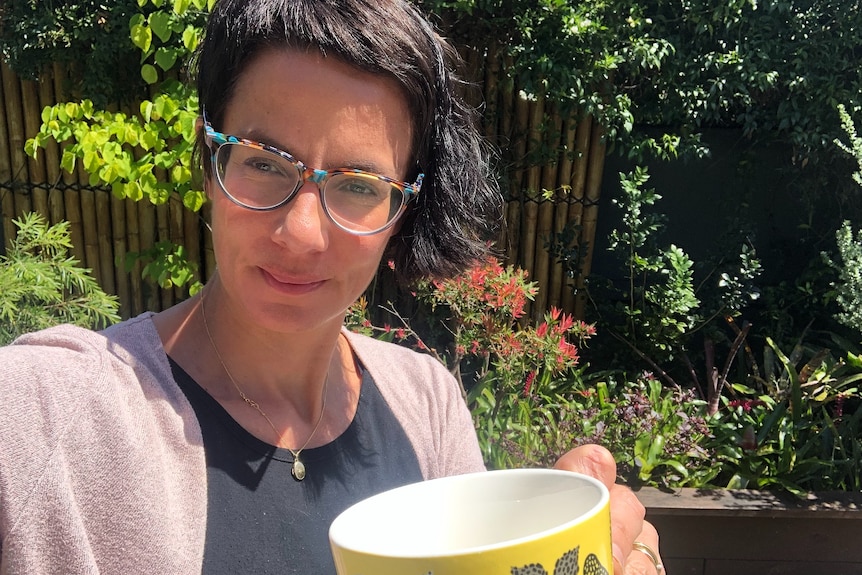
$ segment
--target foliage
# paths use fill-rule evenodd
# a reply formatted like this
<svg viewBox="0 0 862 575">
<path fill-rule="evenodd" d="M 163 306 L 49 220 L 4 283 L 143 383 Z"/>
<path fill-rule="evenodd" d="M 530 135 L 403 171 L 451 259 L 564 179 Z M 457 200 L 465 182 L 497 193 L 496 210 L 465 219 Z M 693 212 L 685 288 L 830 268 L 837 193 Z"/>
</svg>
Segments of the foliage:
<svg viewBox="0 0 862 575">
<path fill-rule="evenodd" d="M 599 278 L 591 278 L 590 297 L 596 305 L 597 328 L 615 338 L 613 343 L 601 342 L 597 353 L 591 354 L 593 360 L 602 364 L 631 366 L 642 364 L 672 385 L 676 385 L 674 372 L 695 385 L 692 357 L 696 335 L 704 335 L 706 346 L 726 331 L 724 324 L 741 313 L 746 306 L 759 297 L 759 291 L 753 283 L 760 272 L 760 264 L 752 247 L 743 244 L 738 263 L 724 262 L 706 271 L 705 278 L 696 283 L 694 263 L 681 248 L 672 244 L 666 247 L 661 246 L 661 235 L 664 230 L 664 216 L 651 210 L 661 196 L 653 190 L 644 187 L 650 177 L 645 169 L 639 168 L 629 174 L 620 174 L 621 195 L 612 202 L 621 208 L 621 226 L 611 231 L 609 249 L 620 263 L 621 280 L 602 283 Z"/>
<path fill-rule="evenodd" d="M 840 101 L 859 105 L 862 92 L 862 70 L 858 65 L 858 47 L 862 41 L 862 8 L 858 0 L 824 0 L 805 2 L 737 0 L 717 3 L 706 0 L 667 1 L 590 0 L 585 2 L 506 0 L 426 0 L 422 3 L 440 14 L 461 43 L 479 48 L 480 52 L 500 46 L 511 58 L 510 76 L 516 78 L 528 96 L 542 95 L 596 117 L 606 128 L 609 141 L 617 144 L 621 153 L 639 161 L 649 157 L 672 159 L 679 155 L 707 153 L 698 133 L 708 126 L 740 126 L 749 137 L 779 138 L 794 145 L 796 160 L 804 161 L 827 149 L 840 130 L 832 112 Z M 661 126 L 659 136 L 644 128 Z"/>
<path fill-rule="evenodd" d="M 813 2 L 790 2 L 782 0 L 759 2 L 748 0 L 717 3 L 704 0 L 686 0 L 682 3 L 661 1 L 645 3 L 644 16 L 654 23 L 654 33 L 676 48 L 675 57 L 669 59 L 649 79 L 634 86 L 630 97 L 639 104 L 638 123 L 678 126 L 681 133 L 695 132 L 708 125 L 739 126 L 751 137 L 781 138 L 795 146 L 797 160 L 804 161 L 827 149 L 839 131 L 833 111 L 839 102 L 850 102 L 858 106 L 862 92 L 862 72 L 857 64 L 862 24 L 862 11 L 859 1 L 825 0 Z"/>
<path fill-rule="evenodd" d="M 8 248 L 7 254 L 0 257 L 0 345 L 5 345 L 19 335 L 62 323 L 69 323 L 92 328 L 103 327 L 119 320 L 117 298 L 104 293 L 87 269 L 80 268 L 78 261 L 68 255 L 71 244 L 68 222 L 62 222 L 50 227 L 42 215 L 30 213 L 13 222 L 18 228 L 17 237 Z"/>
<path fill-rule="evenodd" d="M 838 274 L 838 280 L 832 284 L 836 294 L 836 301 L 841 309 L 836 318 L 846 326 L 862 335 L 862 230 L 858 230 L 854 239 L 854 231 L 849 221 L 844 221 L 842 226 L 836 231 L 836 240 L 840 262 L 835 262 L 825 254 L 826 261 Z M 862 138 L 858 135 L 851 117 L 842 104 L 839 109 L 842 126 L 849 140 L 849 144 L 836 139 L 838 147 L 854 157 L 858 167 L 853 176 L 855 182 L 862 187 Z"/>
<path fill-rule="evenodd" d="M 543 424 L 542 434 L 535 434 L 538 446 L 532 453 L 533 458 L 524 461 L 523 438 L 517 430 L 507 429 L 488 439 L 510 457 L 506 463 L 548 466 L 575 445 L 590 443 L 602 444 L 615 455 L 620 479 L 629 486 L 685 487 L 707 485 L 718 472 L 710 453 L 703 445 L 710 435 L 703 413 L 703 401 L 695 399 L 693 393 L 679 388 L 666 388 L 647 371 L 632 381 L 618 380 L 618 374 L 608 374 L 606 378 L 597 379 L 578 372 L 568 374 L 572 380 L 569 392 L 544 399 L 549 409 L 539 410 L 532 425 Z"/>
<path fill-rule="evenodd" d="M 836 317 L 842 324 L 856 331 L 857 334 L 862 334 L 862 230 L 857 231 L 854 238 L 854 231 L 849 221 L 845 221 L 841 228 L 836 232 L 836 238 L 840 263 L 835 262 L 827 257 L 827 262 L 838 272 L 838 280 L 833 285 L 836 301 L 841 310 Z"/>
<path fill-rule="evenodd" d="M 838 148 L 850 155 L 855 159 L 857 166 L 857 170 L 852 176 L 854 181 L 860 186 L 862 186 L 862 136 L 858 135 L 855 125 L 851 116 L 844 104 L 839 104 L 837 108 L 842 129 L 849 141 L 846 143 L 840 139 L 836 138 L 834 142 Z M 862 104 L 857 109 L 857 111 L 862 110 Z"/>
<path fill-rule="evenodd" d="M 139 55 L 129 42 L 128 23 L 130 16 L 138 10 L 138 0 L 67 0 L 60 2 L 37 2 L 33 0 L 4 0 L 0 13 L 0 55 L 21 77 L 34 78 L 54 63 L 70 65 L 76 67 L 72 89 L 102 106 L 112 102 L 129 100 L 143 95 L 145 85 L 137 72 Z"/>
<path fill-rule="evenodd" d="M 193 156 L 198 112 L 197 96 L 191 88 L 171 77 L 197 46 L 202 33 L 204 11 L 215 0 L 176 0 L 170 4 L 163 0 L 150 0 L 150 14 L 137 13 L 130 18 L 128 37 L 141 54 L 140 75 L 148 84 L 156 84 L 164 77 L 152 99 L 143 101 L 135 114 L 98 109 L 90 100 L 57 104 L 43 109 L 41 131 L 26 142 L 25 151 L 35 158 L 38 150 L 52 140 L 63 144 L 61 166 L 71 173 L 79 160 L 90 177 L 90 184 L 109 186 L 116 197 L 139 201 L 145 198 L 154 204 L 162 204 L 176 196 L 188 210 L 198 211 L 205 203 L 205 196 L 194 176 L 195 165 Z M 192 294 L 200 287 L 196 267 L 186 260 L 180 247 L 160 244 L 145 255 L 153 259 L 144 268 L 144 275 L 158 282 L 163 288 L 188 285 Z M 140 7 L 148 6 L 147 0 L 138 0 Z"/>
<path fill-rule="evenodd" d="M 689 137 L 671 134 L 654 137 L 641 133 L 635 142 L 630 135 L 637 120 L 638 108 L 629 95 L 630 88 L 667 63 L 679 49 L 654 32 L 655 26 L 647 14 L 643 3 L 634 3 L 621 0 L 592 0 L 583 2 L 508 0 L 423 0 L 421 4 L 441 17 L 445 27 L 460 45 L 474 47 L 479 53 L 500 50 L 509 58 L 504 70 L 512 82 L 516 81 L 525 99 L 544 98 L 558 105 L 563 113 L 588 114 L 598 119 L 610 143 L 628 140 L 627 150 L 639 157 L 649 154 L 666 159 L 675 158 L 682 148 L 699 154 L 704 153 L 697 136 Z"/>
<path fill-rule="evenodd" d="M 797 494 L 815 490 L 859 490 L 862 486 L 862 414 L 859 385 L 862 380 L 862 356 L 849 351 L 837 358 L 826 348 L 812 348 L 798 344 L 789 355 L 784 353 L 769 339 L 770 353 L 766 355 L 767 378 L 757 382 L 757 388 L 733 384 L 734 399 L 723 398 L 724 411 L 709 422 L 715 437 L 707 445 L 716 452 L 723 471 L 716 480 L 719 485 L 732 488 L 781 489 Z"/>
</svg>

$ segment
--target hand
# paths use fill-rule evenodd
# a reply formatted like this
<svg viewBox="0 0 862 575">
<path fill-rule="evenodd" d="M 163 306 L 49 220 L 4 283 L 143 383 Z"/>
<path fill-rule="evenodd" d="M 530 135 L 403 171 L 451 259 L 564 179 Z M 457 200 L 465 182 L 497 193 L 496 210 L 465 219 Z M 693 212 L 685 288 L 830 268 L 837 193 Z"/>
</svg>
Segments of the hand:
<svg viewBox="0 0 862 575">
<path fill-rule="evenodd" d="M 555 468 L 578 472 L 597 478 L 608 487 L 610 494 L 610 502 L 615 575 L 656 575 L 656 568 L 650 558 L 644 553 L 633 549 L 633 544 L 636 540 L 647 545 L 658 553 L 658 534 L 653 526 L 645 520 L 645 509 L 630 489 L 624 486 L 616 484 L 616 463 L 611 453 L 606 449 L 597 445 L 584 445 L 568 451 L 555 463 Z"/>
</svg>

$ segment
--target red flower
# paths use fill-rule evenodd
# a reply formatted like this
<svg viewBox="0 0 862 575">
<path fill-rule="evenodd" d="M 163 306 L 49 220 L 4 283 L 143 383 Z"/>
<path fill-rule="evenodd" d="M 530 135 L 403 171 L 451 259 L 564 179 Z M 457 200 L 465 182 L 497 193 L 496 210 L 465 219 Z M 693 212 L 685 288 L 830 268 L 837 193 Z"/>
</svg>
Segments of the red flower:
<svg viewBox="0 0 862 575">
<path fill-rule="evenodd" d="M 547 334 L 548 330 L 548 326 L 549 327 L 547 322 L 543 322 L 543 323 L 539 325 L 536 329 L 536 336 L 540 338 L 544 338 Z"/>
<path fill-rule="evenodd" d="M 527 376 L 525 382 L 523 389 L 523 394 L 526 398 L 530 396 L 531 389 L 533 384 L 536 377 L 536 371 L 530 371 Z"/>
</svg>

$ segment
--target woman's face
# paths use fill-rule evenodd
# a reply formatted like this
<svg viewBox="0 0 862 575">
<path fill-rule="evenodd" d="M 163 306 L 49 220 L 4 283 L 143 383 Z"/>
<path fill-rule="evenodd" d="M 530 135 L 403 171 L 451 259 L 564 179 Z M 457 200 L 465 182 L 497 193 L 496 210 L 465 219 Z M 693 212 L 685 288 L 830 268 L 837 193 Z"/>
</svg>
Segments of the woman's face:
<svg viewBox="0 0 862 575">
<path fill-rule="evenodd" d="M 228 296 L 227 305 L 245 321 L 273 331 L 294 332 L 341 324 L 345 309 L 360 296 L 374 276 L 387 243 L 397 226 L 372 236 L 354 236 L 340 229 L 325 215 L 317 185 L 307 181 L 289 203 L 273 211 L 257 212 L 235 205 L 224 194 L 211 174 L 206 183 L 212 206 L 213 239 L 220 280 Z M 288 152 L 310 167 L 320 169 L 357 168 L 402 180 L 407 179 L 411 159 L 412 125 L 407 101 L 393 80 L 361 71 L 332 58 L 291 50 L 267 50 L 256 56 L 239 78 L 221 124 L 212 127 L 219 132 L 269 144 Z"/>
</svg>

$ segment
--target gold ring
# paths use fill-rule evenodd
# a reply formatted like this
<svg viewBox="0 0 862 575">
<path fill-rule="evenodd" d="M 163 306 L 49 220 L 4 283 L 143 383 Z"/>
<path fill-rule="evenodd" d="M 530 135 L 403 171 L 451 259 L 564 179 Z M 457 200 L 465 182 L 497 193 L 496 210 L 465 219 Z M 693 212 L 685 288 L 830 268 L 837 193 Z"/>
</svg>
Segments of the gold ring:
<svg viewBox="0 0 862 575">
<path fill-rule="evenodd" d="M 633 549 L 643 553 L 648 556 L 653 563 L 656 569 L 658 575 L 662 575 L 664 572 L 664 568 L 660 561 L 658 554 L 649 546 L 644 543 L 637 541 L 633 543 Z"/>
</svg>

